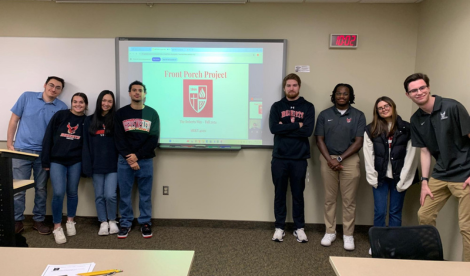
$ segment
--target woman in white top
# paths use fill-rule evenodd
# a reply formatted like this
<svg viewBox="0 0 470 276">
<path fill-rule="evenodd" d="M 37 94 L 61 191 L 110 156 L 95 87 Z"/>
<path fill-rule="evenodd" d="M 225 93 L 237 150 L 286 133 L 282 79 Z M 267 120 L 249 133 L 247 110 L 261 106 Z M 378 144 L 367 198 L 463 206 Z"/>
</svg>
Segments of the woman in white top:
<svg viewBox="0 0 470 276">
<path fill-rule="evenodd" d="M 406 189 L 413 183 L 418 182 L 417 167 L 417 160 L 415 157 L 416 148 L 412 147 L 411 142 L 411 133 L 410 124 L 397 115 L 396 106 L 392 99 L 384 96 L 377 99 L 373 111 L 373 120 L 371 124 L 367 125 L 365 131 L 363 148 L 367 181 L 373 187 L 374 205 L 374 226 L 386 226 L 385 220 L 387 213 L 388 196 L 390 195 L 389 215 L 389 226 L 401 226 L 402 220 L 402 211 Z"/>
</svg>

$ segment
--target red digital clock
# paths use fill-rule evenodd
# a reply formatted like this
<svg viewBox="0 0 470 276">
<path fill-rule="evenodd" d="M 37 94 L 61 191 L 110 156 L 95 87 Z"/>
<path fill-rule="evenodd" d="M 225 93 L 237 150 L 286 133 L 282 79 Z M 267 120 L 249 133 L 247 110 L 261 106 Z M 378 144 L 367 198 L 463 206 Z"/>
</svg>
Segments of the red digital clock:
<svg viewBox="0 0 470 276">
<path fill-rule="evenodd" d="M 330 37 L 330 48 L 357 48 L 358 44 L 358 35 L 356 34 L 331 34 Z"/>
</svg>

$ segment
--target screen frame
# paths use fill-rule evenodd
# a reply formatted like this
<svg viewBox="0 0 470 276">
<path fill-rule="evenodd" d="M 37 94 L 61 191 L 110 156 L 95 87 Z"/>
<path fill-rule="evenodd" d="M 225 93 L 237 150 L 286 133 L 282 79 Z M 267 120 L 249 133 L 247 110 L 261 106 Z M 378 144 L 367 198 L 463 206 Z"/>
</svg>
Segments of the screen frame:
<svg viewBox="0 0 470 276">
<path fill-rule="evenodd" d="M 187 42 L 229 42 L 268 43 L 281 43 L 283 48 L 282 67 L 282 76 L 286 76 L 287 50 L 287 39 L 221 39 L 199 38 L 166 38 L 134 37 L 115 37 L 115 47 L 116 73 L 116 107 L 119 108 L 121 107 L 120 98 L 121 93 L 120 84 L 120 67 L 119 52 L 120 54 L 119 43 L 121 41 L 164 41 Z M 259 148 L 272 149 L 274 145 L 238 145 L 243 149 L 255 149 Z M 163 144 L 159 142 L 158 145 L 162 150 L 161 145 L 176 145 L 172 144 L 163 143 Z M 285 95 L 284 94 L 281 88 L 279 100 Z M 226 145 L 220 145 L 222 149 Z M 279 82 L 282 83 L 282 78 Z M 272 134 L 273 138 L 274 140 L 274 135 Z M 181 149 L 185 149 L 183 146 Z M 126 91 L 122 92 L 125 93 Z"/>
</svg>

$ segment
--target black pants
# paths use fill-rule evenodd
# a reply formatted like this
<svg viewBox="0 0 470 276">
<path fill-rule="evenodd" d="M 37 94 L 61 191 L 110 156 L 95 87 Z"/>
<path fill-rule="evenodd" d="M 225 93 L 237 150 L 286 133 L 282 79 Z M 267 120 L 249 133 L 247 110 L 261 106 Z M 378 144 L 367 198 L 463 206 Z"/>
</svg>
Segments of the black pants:
<svg viewBox="0 0 470 276">
<path fill-rule="evenodd" d="M 275 225 L 276 228 L 284 229 L 287 210 L 286 207 L 286 196 L 288 184 L 290 179 L 291 190 L 293 202 L 293 218 L 296 229 L 300 228 L 304 228 L 305 224 L 304 213 L 304 199 L 303 194 L 305 187 L 305 180 L 306 176 L 307 162 L 305 159 L 299 160 L 294 160 L 273 158 L 271 163 L 272 177 L 275 189 L 274 211 L 276 220 Z"/>
</svg>

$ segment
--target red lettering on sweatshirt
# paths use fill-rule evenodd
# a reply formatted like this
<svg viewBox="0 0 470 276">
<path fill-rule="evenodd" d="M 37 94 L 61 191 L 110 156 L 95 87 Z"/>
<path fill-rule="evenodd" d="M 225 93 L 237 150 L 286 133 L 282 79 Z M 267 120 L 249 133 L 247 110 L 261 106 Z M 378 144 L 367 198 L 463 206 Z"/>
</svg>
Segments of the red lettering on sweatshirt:
<svg viewBox="0 0 470 276">
<path fill-rule="evenodd" d="M 300 111 L 291 110 L 281 111 L 281 118 L 288 117 L 294 117 L 302 119 L 304 118 L 304 112 Z"/>
<path fill-rule="evenodd" d="M 138 130 L 148 132 L 150 132 L 151 126 L 151 121 L 143 119 L 128 119 L 123 121 L 124 130 L 127 132 L 128 131 Z"/>
</svg>

